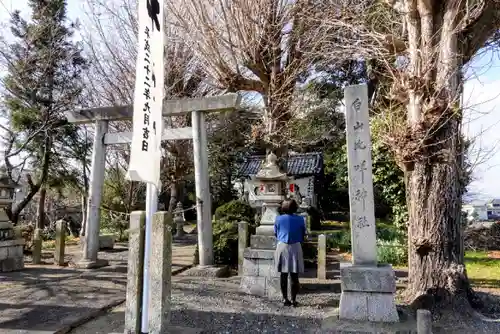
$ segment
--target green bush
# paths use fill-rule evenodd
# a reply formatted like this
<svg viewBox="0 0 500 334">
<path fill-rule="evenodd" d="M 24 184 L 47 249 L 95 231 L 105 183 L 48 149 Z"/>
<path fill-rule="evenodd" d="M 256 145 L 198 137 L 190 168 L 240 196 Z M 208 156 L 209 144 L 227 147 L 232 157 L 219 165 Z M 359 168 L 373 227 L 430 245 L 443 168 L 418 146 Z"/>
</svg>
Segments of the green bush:
<svg viewBox="0 0 500 334">
<path fill-rule="evenodd" d="M 307 209 L 307 213 L 309 216 L 310 229 L 313 230 L 319 230 L 322 228 L 321 221 L 321 215 L 320 211 L 316 208 L 311 206 Z"/>
<path fill-rule="evenodd" d="M 215 210 L 215 214 L 214 216 L 215 220 L 237 221 L 246 221 L 253 225 L 255 216 L 255 211 L 248 203 L 238 200 L 234 200 L 220 206 Z"/>
<path fill-rule="evenodd" d="M 317 242 L 305 241 L 307 242 L 302 243 L 302 247 L 304 260 L 306 264 L 318 263 L 317 262 L 317 256 L 318 246 Z"/>
<path fill-rule="evenodd" d="M 213 221 L 213 244 L 214 260 L 216 264 L 223 265 L 236 265 L 238 262 L 238 224 L 234 222 L 223 220 L 219 220 L 217 221 Z"/>
<path fill-rule="evenodd" d="M 406 244 L 398 239 L 395 239 L 391 241 L 382 240 L 378 240 L 377 245 L 377 254 L 378 262 L 391 264 L 395 266 L 399 266 L 406 265 L 408 260 L 408 249 Z"/>
<path fill-rule="evenodd" d="M 384 241 L 392 241 L 396 239 L 402 241 L 404 236 L 402 232 L 394 226 L 393 225 L 383 224 L 381 223 L 376 225 L 376 229 L 377 239 Z"/>
<path fill-rule="evenodd" d="M 326 235 L 327 241 L 327 249 L 337 249 L 342 252 L 347 252 L 351 250 L 351 237 L 350 230 L 344 229 L 346 230 L 339 230 L 332 233 Z"/>
</svg>

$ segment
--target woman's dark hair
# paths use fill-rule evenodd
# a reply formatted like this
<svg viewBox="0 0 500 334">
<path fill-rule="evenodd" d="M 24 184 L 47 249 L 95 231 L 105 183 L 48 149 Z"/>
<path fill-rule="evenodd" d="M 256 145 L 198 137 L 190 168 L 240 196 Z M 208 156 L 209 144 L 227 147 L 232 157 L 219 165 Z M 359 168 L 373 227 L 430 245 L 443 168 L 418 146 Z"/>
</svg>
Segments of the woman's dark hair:
<svg viewBox="0 0 500 334">
<path fill-rule="evenodd" d="M 281 213 L 284 214 L 294 214 L 296 213 L 298 209 L 298 205 L 296 201 L 294 199 L 290 199 L 282 202 L 281 209 Z"/>
</svg>

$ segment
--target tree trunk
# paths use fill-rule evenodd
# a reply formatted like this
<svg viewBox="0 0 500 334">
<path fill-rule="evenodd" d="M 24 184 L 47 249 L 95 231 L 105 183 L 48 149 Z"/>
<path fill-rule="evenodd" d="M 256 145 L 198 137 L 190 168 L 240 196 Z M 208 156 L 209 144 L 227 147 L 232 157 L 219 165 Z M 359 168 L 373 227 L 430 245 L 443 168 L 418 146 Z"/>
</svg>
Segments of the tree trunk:
<svg viewBox="0 0 500 334">
<path fill-rule="evenodd" d="M 450 2 L 443 6 L 436 6 L 424 3 L 409 2 L 406 14 L 408 30 L 409 59 L 407 92 L 408 96 L 407 112 L 406 116 L 408 128 L 406 137 L 402 137 L 399 143 L 407 156 L 401 157 L 406 169 L 407 203 L 409 218 L 408 232 L 409 278 L 407 298 L 415 303 L 415 308 L 432 308 L 437 301 L 441 307 L 460 304 L 472 296 L 464 264 L 464 257 L 461 245 L 461 186 L 463 165 L 461 155 L 461 130 L 462 114 L 457 101 L 460 96 L 461 78 L 461 61 L 458 47 L 457 30 L 459 5 Z M 409 137 L 409 146 L 405 147 L 403 142 Z"/>
<path fill-rule="evenodd" d="M 81 207 L 82 217 L 80 233 L 79 232 L 80 237 L 84 237 L 86 234 L 87 213 L 87 197 L 86 195 L 82 195 L 81 198 Z"/>
<path fill-rule="evenodd" d="M 37 217 L 36 228 L 37 228 L 41 230 L 45 227 L 45 208 L 46 194 L 47 190 L 44 186 L 40 191 L 37 210 Z"/>
<path fill-rule="evenodd" d="M 170 199 L 168 209 L 169 212 L 173 212 L 175 210 L 178 200 L 178 181 L 172 181 L 170 189 Z"/>
<path fill-rule="evenodd" d="M 461 247 L 460 200 L 459 188 L 456 183 L 459 176 L 456 164 L 452 163 L 419 163 L 414 164 L 414 169 L 409 172 L 408 189 L 409 200 L 408 204 L 409 216 L 408 237 L 409 243 L 409 275 L 408 294 L 411 299 L 415 299 L 420 296 L 429 293 L 445 297 L 452 297 L 467 290 L 468 286 Z"/>
</svg>

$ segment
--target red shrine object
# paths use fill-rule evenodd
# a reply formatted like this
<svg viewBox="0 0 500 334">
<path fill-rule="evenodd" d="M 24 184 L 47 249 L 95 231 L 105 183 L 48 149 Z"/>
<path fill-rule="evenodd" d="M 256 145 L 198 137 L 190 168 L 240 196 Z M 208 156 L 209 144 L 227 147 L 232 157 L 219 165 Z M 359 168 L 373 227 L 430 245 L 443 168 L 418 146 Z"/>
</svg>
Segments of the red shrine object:
<svg viewBox="0 0 500 334">
<path fill-rule="evenodd" d="M 264 192 L 264 184 L 261 184 L 260 187 L 260 191 L 263 192 Z"/>
<path fill-rule="evenodd" d="M 295 187 L 293 186 L 296 186 L 292 183 L 290 184 L 289 185 L 289 191 L 292 193 L 294 193 Z"/>
</svg>

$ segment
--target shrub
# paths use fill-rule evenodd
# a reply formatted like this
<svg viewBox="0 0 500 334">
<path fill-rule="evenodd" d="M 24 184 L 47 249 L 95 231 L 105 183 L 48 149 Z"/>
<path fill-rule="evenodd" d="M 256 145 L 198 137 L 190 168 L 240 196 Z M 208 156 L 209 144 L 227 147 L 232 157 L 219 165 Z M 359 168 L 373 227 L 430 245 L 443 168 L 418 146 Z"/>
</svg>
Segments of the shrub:
<svg viewBox="0 0 500 334">
<path fill-rule="evenodd" d="M 216 264 L 223 265 L 236 265 L 238 262 L 238 226 L 235 222 L 223 220 L 213 221 L 213 244 L 214 260 Z"/>
<path fill-rule="evenodd" d="M 308 216 L 309 214 L 310 229 L 313 230 L 319 230 L 322 228 L 321 221 L 321 215 L 320 211 L 316 208 L 311 206 L 312 207 L 308 207 L 307 212 Z"/>
<path fill-rule="evenodd" d="M 318 246 L 317 242 L 316 242 L 307 241 L 302 244 L 303 255 L 305 264 L 307 265 L 317 263 L 317 251 Z"/>
<path fill-rule="evenodd" d="M 404 236 L 402 232 L 392 225 L 382 224 L 377 224 L 376 229 L 377 239 L 379 239 L 383 241 L 392 241 L 396 239 L 402 241 Z"/>
<path fill-rule="evenodd" d="M 350 230 L 344 229 L 346 230 L 340 230 L 333 233 L 329 234 L 326 235 L 327 241 L 327 249 L 337 249 L 342 252 L 347 252 L 351 250 L 351 237 Z"/>
<path fill-rule="evenodd" d="M 214 216 L 215 220 L 237 221 L 246 221 L 253 225 L 255 216 L 255 211 L 248 203 L 238 200 L 234 200 L 220 206 L 215 210 L 215 214 Z"/>
<path fill-rule="evenodd" d="M 393 265 L 398 266 L 406 265 L 408 260 L 408 249 L 406 244 L 398 239 L 395 239 L 391 241 L 382 240 L 378 240 L 377 254 L 378 262 L 383 263 L 388 263 Z"/>
<path fill-rule="evenodd" d="M 24 240 L 24 245 L 23 247 L 24 251 L 31 251 L 33 245 L 34 225 L 34 224 L 29 223 L 31 224 L 22 224 L 17 226 L 16 225 L 17 229 L 16 233 L 21 235 L 21 236 Z"/>
</svg>

